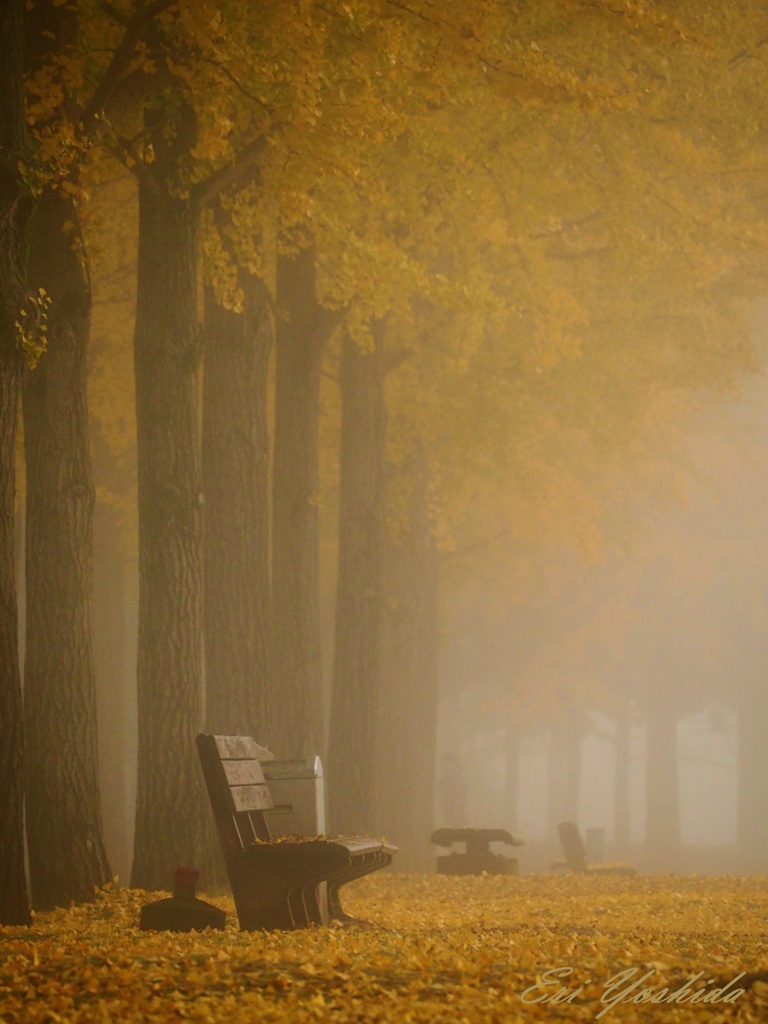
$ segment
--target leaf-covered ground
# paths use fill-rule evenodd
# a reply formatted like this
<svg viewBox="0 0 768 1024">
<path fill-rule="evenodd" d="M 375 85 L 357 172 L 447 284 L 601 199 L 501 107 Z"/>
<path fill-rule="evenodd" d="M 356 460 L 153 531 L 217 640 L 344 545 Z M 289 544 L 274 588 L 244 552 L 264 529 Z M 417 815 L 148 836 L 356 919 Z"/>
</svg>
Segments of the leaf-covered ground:
<svg viewBox="0 0 768 1024">
<path fill-rule="evenodd" d="M 458 878 L 380 873 L 347 888 L 345 909 L 369 922 L 368 926 L 317 928 L 298 932 L 240 933 L 228 900 L 215 900 L 229 912 L 227 931 L 182 934 L 139 931 L 140 905 L 161 895 L 122 889 L 104 889 L 93 904 L 37 915 L 31 928 L 0 928 L 0 1020 L 21 1024 L 52 1024 L 56 1022 L 274 1022 L 359 1021 L 531 1024 L 541 1021 L 692 1022 L 707 1024 L 768 1020 L 768 882 L 761 878 L 553 876 Z M 724 992 L 717 989 L 746 973 Z"/>
</svg>

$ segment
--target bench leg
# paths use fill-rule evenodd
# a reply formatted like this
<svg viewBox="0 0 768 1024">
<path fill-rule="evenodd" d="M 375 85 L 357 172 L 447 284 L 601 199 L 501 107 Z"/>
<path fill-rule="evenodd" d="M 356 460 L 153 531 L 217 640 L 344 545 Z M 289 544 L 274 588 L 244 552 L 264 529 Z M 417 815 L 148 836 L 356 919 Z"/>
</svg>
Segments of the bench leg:
<svg viewBox="0 0 768 1024">
<path fill-rule="evenodd" d="M 240 929 L 244 931 L 265 930 L 293 930 L 295 927 L 293 915 L 287 899 L 269 904 L 262 900 L 257 902 L 247 899 L 236 899 L 235 900 Z"/>
<path fill-rule="evenodd" d="M 307 925 L 306 915 L 301 905 L 300 887 L 289 883 L 281 873 L 261 869 L 241 872 L 230 880 L 236 909 L 241 930 L 291 930 Z M 294 917 L 294 911 L 298 911 L 298 915 Z"/>
<path fill-rule="evenodd" d="M 299 882 L 294 874 L 287 877 L 283 873 L 261 869 L 243 873 L 231 884 L 241 930 L 291 930 L 329 923 L 327 914 L 323 914 L 318 896 L 318 886 L 326 877 L 325 871 L 321 874 L 313 872 L 308 879 L 305 873 Z"/>
<path fill-rule="evenodd" d="M 318 884 L 310 883 L 302 888 L 302 898 L 305 914 L 310 925 L 327 925 L 328 921 L 327 900 L 325 893 L 327 889 L 325 881 Z"/>
<path fill-rule="evenodd" d="M 389 865 L 392 861 L 392 855 L 381 852 L 366 854 L 360 863 L 355 864 L 352 868 L 329 877 L 327 893 L 329 919 L 349 922 L 354 922 L 356 919 L 345 913 L 342 907 L 339 894 L 340 888 L 352 881 Z"/>
<path fill-rule="evenodd" d="M 296 896 L 292 895 L 291 905 L 296 921 L 300 918 L 305 922 L 304 926 L 319 925 L 327 925 L 329 918 L 327 903 L 327 886 L 326 882 L 327 872 L 323 872 L 322 876 L 311 878 L 302 885 L 300 891 Z"/>
</svg>

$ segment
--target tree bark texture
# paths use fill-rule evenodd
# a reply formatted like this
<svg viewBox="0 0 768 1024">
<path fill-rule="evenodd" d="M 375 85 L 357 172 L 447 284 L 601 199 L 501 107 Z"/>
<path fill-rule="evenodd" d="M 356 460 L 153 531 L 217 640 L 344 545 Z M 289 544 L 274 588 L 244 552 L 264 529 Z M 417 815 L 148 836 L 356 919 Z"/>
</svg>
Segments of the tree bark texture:
<svg viewBox="0 0 768 1024">
<path fill-rule="evenodd" d="M 27 483 L 25 564 L 26 568 L 26 644 L 24 693 L 27 752 L 26 820 L 32 902 L 36 908 L 44 909 L 92 898 L 94 889 L 112 878 L 103 843 L 99 793 L 95 685 L 92 639 L 92 573 L 94 492 L 89 451 L 86 379 L 91 297 L 87 274 L 64 223 L 77 224 L 77 215 L 70 201 L 48 188 L 38 201 L 30 238 L 29 275 L 34 290 L 44 286 L 52 301 L 48 316 L 48 346 L 35 368 L 26 371 L 23 397 Z"/>
<path fill-rule="evenodd" d="M 18 629 L 14 561 L 15 432 L 17 423 L 20 376 L 19 356 L 14 343 L 8 344 L 8 332 L 3 322 L 0 343 L 0 925 L 28 924 L 30 919 L 24 863 L 23 803 L 24 791 L 23 725 L 22 698 L 18 654 Z M 4 232 L 0 232 L 0 247 L 4 246 Z"/>
<path fill-rule="evenodd" d="M 381 324 L 374 325 L 374 344 L 371 351 L 363 351 L 357 343 L 345 336 L 342 349 L 340 379 L 341 407 L 339 543 L 332 695 L 328 757 L 329 816 L 332 830 L 344 833 L 363 833 L 375 830 L 374 746 L 380 670 L 381 579 L 384 498 L 383 487 L 383 464 L 386 423 L 383 381 Z"/>
<path fill-rule="evenodd" d="M 102 815 L 105 841 L 111 868 L 122 883 L 130 877 L 130 857 L 132 848 L 135 763 L 135 646 L 129 643 L 127 626 L 129 595 L 126 543 L 117 512 L 111 503 L 97 501 L 94 518 L 94 653 L 99 731 L 99 765 L 102 790 Z"/>
<path fill-rule="evenodd" d="M 219 305 L 209 289 L 206 302 L 205 359 L 203 401 L 204 559 L 205 709 L 206 731 L 227 734 L 251 734 L 266 746 L 272 741 L 275 697 L 272 685 L 272 634 L 269 565 L 269 435 L 267 417 L 267 380 L 273 337 L 263 282 L 241 271 L 245 307 L 240 315 Z"/>
<path fill-rule="evenodd" d="M 23 720 L 18 641 L 18 619 L 14 561 L 15 475 L 16 441 L 22 362 L 14 328 L 23 300 L 26 272 L 25 263 L 27 224 L 32 209 L 18 170 L 19 160 L 26 155 L 26 128 L 23 87 L 23 0 L 5 0 L 0 6 L 0 173 L 0 925 L 28 924 L 31 920 L 24 867 L 23 804 L 24 783 Z"/>
<path fill-rule="evenodd" d="M 281 256 L 278 261 L 277 286 L 275 425 L 273 462 L 273 539 L 272 572 L 275 627 L 277 683 L 281 697 L 274 721 L 274 735 L 262 740 L 281 757 L 303 757 L 322 748 L 322 673 L 319 598 L 319 470 L 318 437 L 320 372 L 324 346 L 332 330 L 334 318 L 316 303 L 314 249 L 307 248 L 294 257 Z"/>
<path fill-rule="evenodd" d="M 438 555 L 431 532 L 428 511 L 428 471 L 423 456 L 418 456 L 410 468 L 412 484 L 410 520 L 399 538 L 385 537 L 383 563 L 383 599 L 381 688 L 376 719 L 375 755 L 376 775 L 376 829 L 399 847 L 397 870 L 433 871 L 435 851 L 428 841 L 434 826 L 439 664 Z"/>
<path fill-rule="evenodd" d="M 138 721 L 138 780 L 132 885 L 147 889 L 168 888 L 176 865 L 195 862 L 201 846 L 204 797 L 194 741 L 202 723 L 202 527 L 203 507 L 198 418 L 198 354 L 200 334 L 197 323 L 196 264 L 197 212 L 191 200 L 167 187 L 177 168 L 177 156 L 190 145 L 191 113 L 168 104 L 147 123 L 154 141 L 155 163 L 139 184 L 139 238 L 135 353 L 139 526 L 139 607 L 137 673 Z M 164 117 L 178 117 L 176 124 L 163 125 Z"/>
</svg>

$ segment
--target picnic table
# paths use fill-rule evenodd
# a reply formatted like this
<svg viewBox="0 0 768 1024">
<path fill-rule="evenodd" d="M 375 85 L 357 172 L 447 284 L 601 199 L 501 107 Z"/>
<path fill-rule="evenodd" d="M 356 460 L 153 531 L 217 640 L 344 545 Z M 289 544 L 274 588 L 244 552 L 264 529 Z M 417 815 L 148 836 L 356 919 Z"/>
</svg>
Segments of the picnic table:
<svg viewBox="0 0 768 1024">
<path fill-rule="evenodd" d="M 489 845 L 494 842 L 514 846 L 523 846 L 522 840 L 512 836 L 507 830 L 496 828 L 439 828 L 432 833 L 431 842 L 435 845 L 447 849 L 457 844 L 464 844 L 464 850 L 437 857 L 437 873 L 461 875 L 488 873 L 493 874 L 518 874 L 518 859 L 492 853 Z"/>
</svg>

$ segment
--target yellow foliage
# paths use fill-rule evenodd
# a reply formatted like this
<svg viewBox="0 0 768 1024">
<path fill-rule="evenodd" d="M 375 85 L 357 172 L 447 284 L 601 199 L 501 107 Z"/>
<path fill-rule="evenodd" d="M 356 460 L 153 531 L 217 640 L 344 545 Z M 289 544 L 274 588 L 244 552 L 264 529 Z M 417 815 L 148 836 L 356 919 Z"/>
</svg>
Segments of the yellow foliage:
<svg viewBox="0 0 768 1024">
<path fill-rule="evenodd" d="M 312 1022 L 407 1021 L 440 1024 L 519 1024 L 562 1019 L 571 1021 L 618 1020 L 630 1024 L 659 1020 L 687 1024 L 737 1019 L 746 1023 L 764 1020 L 768 1004 L 768 960 L 763 937 L 768 898 L 764 879 L 728 877 L 493 876 L 463 877 L 386 874 L 355 883 L 346 889 L 348 911 L 368 922 L 367 926 L 313 928 L 299 932 L 239 933 L 229 899 L 216 900 L 230 912 L 226 931 L 194 933 L 140 932 L 137 924 L 142 903 L 165 894 L 106 887 L 91 904 L 37 915 L 31 928 L 1 928 L 0 983 L 4 1020 L 18 1024 L 64 1021 L 88 1024 L 99 1021 L 164 1022 L 189 1019 L 212 1022 Z M 682 992 L 677 1001 L 648 1006 L 651 995 L 661 999 Z"/>
<path fill-rule="evenodd" d="M 18 341 L 25 354 L 29 367 L 34 369 L 47 346 L 47 314 L 52 301 L 44 288 L 40 287 L 36 293 L 30 293 L 25 304 L 19 312 L 19 318 L 15 323 Z"/>
<path fill-rule="evenodd" d="M 443 550 L 456 546 L 482 492 L 498 501 L 489 521 L 513 532 L 523 546 L 565 535 L 593 558 L 602 527 L 594 483 L 609 456 L 631 451 L 632 439 L 663 406 L 662 394 L 733 378 L 750 365 L 748 349 L 720 297 L 729 283 L 754 294 L 764 287 L 763 255 L 768 229 L 752 202 L 762 189 L 764 73 L 758 55 L 762 9 L 756 0 L 740 0 L 733 12 L 684 0 L 544 0 L 514 5 L 502 0 L 414 0 L 407 4 L 360 0 L 332 3 L 230 0 L 182 0 L 152 16 L 151 36 L 163 40 L 156 54 L 139 40 L 123 73 L 151 79 L 163 61 L 161 103 L 183 99 L 195 112 L 196 136 L 173 186 L 182 195 L 223 168 L 256 138 L 266 141 L 250 182 L 222 198 L 228 228 L 204 225 L 202 248 L 207 271 L 225 305 L 240 308 L 235 261 L 269 279 L 272 240 L 265 255 L 261 239 L 279 237 L 286 252 L 312 240 L 318 253 L 318 297 L 325 307 L 349 310 L 346 330 L 364 346 L 372 318 L 389 318 L 389 350 L 408 354 L 388 381 L 391 465 L 407 468 L 414 449 L 427 451 L 430 523 Z M 135 168 L 154 157 L 141 140 L 138 110 L 125 114 L 125 123 L 83 126 L 77 118 L 121 38 L 120 19 L 93 1 L 79 5 L 81 32 L 74 47 L 55 54 L 28 79 L 28 113 L 38 151 L 24 172 L 32 192 L 54 181 L 86 210 L 88 193 L 105 175 L 104 142 L 120 150 Z M 92 407 L 109 449 L 124 453 L 133 445 L 129 353 L 130 282 L 120 296 L 97 294 Z M 396 482 L 389 518 L 405 522 L 408 480 Z"/>
</svg>

